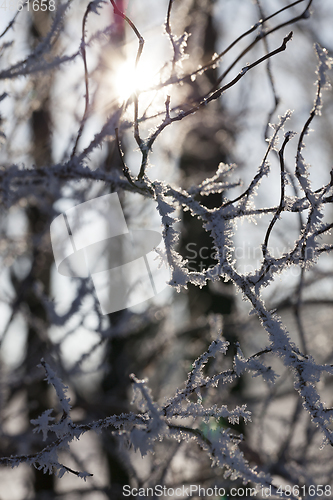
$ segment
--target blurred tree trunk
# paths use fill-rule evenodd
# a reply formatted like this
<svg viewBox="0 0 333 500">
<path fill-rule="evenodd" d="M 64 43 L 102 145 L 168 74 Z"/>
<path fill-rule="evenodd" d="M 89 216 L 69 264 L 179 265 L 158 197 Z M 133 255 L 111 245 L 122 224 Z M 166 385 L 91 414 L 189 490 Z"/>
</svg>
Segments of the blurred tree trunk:
<svg viewBox="0 0 333 500">
<path fill-rule="evenodd" d="M 49 239 L 50 213 L 48 208 L 54 201 L 50 197 L 41 202 L 29 203 L 26 209 L 28 219 L 32 256 L 32 262 L 30 274 L 30 281 L 25 293 L 25 301 L 29 308 L 30 320 L 28 331 L 25 362 L 24 360 L 26 378 L 32 378 L 32 383 L 27 385 L 27 403 L 29 420 L 35 419 L 50 407 L 48 392 L 48 384 L 43 380 L 35 381 L 31 375 L 36 372 L 36 367 L 48 352 L 47 337 L 48 322 L 45 310 L 41 300 L 36 293 L 35 286 L 40 286 L 45 294 L 49 295 L 50 283 L 50 271 L 53 260 Z M 31 117 L 32 142 L 31 155 L 37 168 L 51 164 L 52 160 L 50 100 L 49 92 L 52 85 L 52 72 L 35 79 L 34 95 L 36 96 Z M 54 475 L 44 474 L 41 470 L 33 469 L 33 486 L 36 500 L 54 498 Z M 33 13 L 33 18 L 31 28 L 31 43 L 35 46 L 47 32 L 50 24 L 49 12 L 38 11 Z"/>
<path fill-rule="evenodd" d="M 101 390 L 103 394 L 103 399 L 108 408 L 108 412 L 115 414 L 120 414 L 129 410 L 128 394 L 128 390 L 130 383 L 129 374 L 131 373 L 130 366 L 130 361 L 127 350 L 128 338 L 112 338 L 112 334 L 106 348 L 106 362 L 107 370 L 103 378 L 101 386 Z M 130 483 L 130 479 L 129 472 L 119 452 L 117 439 L 109 433 L 105 432 L 103 438 L 103 445 L 107 460 L 110 485 L 110 498 L 120 495 L 123 486 Z M 112 60 L 116 51 L 116 60 L 119 65 L 124 57 L 123 48 L 125 41 L 125 29 L 126 25 L 124 21 L 120 16 L 113 15 L 113 28 L 108 59 Z M 122 164 L 116 140 L 111 140 L 108 144 L 108 150 L 104 165 L 104 169 L 109 172 L 113 170 L 118 170 L 122 172 Z M 113 327 L 116 327 L 122 319 L 124 313 L 122 310 L 109 314 L 111 333 Z M 117 6 L 121 12 L 125 11 L 125 0 L 116 1 Z M 125 154 L 125 145 L 122 143 L 122 149 Z M 112 70 L 117 71 L 117 65 Z"/>
<path fill-rule="evenodd" d="M 204 179 L 215 174 L 219 163 L 232 163 L 232 146 L 236 133 L 236 125 L 229 116 L 226 120 L 226 112 L 223 108 L 223 102 L 219 98 L 209 109 L 203 108 L 197 114 L 196 126 L 190 129 L 185 138 L 180 163 L 184 187 L 200 184 Z M 235 342 L 239 340 L 235 326 L 233 316 L 235 302 L 231 284 L 219 282 L 214 284 L 210 283 L 201 289 L 190 284 L 188 288 L 188 307 L 192 325 L 201 316 L 206 317 L 213 313 L 223 315 L 223 336 L 231 343 L 230 356 L 235 355 Z M 182 218 L 182 234 L 180 244 L 180 252 L 184 258 L 189 260 L 188 266 L 191 271 L 200 271 L 214 266 L 217 262 L 214 258 L 215 252 L 212 239 L 202 226 L 202 221 L 191 216 L 190 211 L 185 211 Z M 218 52 L 217 47 L 219 34 L 214 23 L 213 11 L 215 0 L 194 0 L 192 5 L 193 17 L 189 16 L 191 23 L 186 29 L 190 34 L 195 33 L 189 39 L 189 44 L 197 44 L 200 56 L 198 63 L 203 66 L 209 62 L 214 54 Z M 191 98 L 196 99 L 205 93 L 202 88 L 214 88 L 218 78 L 217 69 L 209 69 L 202 77 L 188 83 L 191 87 Z M 209 208 L 216 208 L 222 205 L 223 194 L 214 193 L 207 196 L 196 196 L 198 201 Z M 243 378 L 238 378 L 232 389 L 235 396 L 239 396 L 244 388 Z M 205 334 L 196 328 L 192 333 L 189 329 L 190 343 L 194 344 L 195 338 Z M 235 428 L 242 433 L 246 432 L 243 420 Z M 229 427 L 229 423 L 221 418 L 221 425 Z M 191 54 L 195 47 L 190 46 Z"/>
<path fill-rule="evenodd" d="M 197 185 L 207 177 L 213 176 L 221 162 L 228 163 L 232 158 L 230 148 L 236 130 L 225 119 L 221 100 L 217 100 L 210 109 L 208 113 L 206 109 L 201 109 L 195 126 L 189 130 L 183 144 L 180 166 L 182 173 L 184 187 L 193 183 Z M 190 46 L 191 52 L 196 49 L 200 58 L 197 64 L 206 65 L 217 51 L 218 36 L 213 17 L 213 8 L 216 0 L 194 0 L 192 6 L 193 16 L 189 16 L 191 23 L 185 29 L 193 35 L 189 38 L 189 44 L 196 44 L 195 47 Z M 184 212 L 181 245 L 181 254 L 189 260 L 189 268 L 193 271 L 201 271 L 216 264 L 214 257 L 213 241 L 209 234 L 203 229 L 200 221 L 192 217 L 190 212 Z M 207 285 L 202 290 L 189 284 L 189 308 L 192 319 L 212 312 L 227 315 L 231 313 L 233 305 L 232 294 L 228 291 L 216 293 Z M 194 82 L 189 81 L 191 98 L 198 99 L 203 93 L 202 86 L 212 88 L 217 80 L 217 69 L 210 69 L 201 77 L 197 78 Z M 218 193 L 207 196 L 197 196 L 198 201 L 210 208 L 221 206 L 223 195 Z"/>
</svg>

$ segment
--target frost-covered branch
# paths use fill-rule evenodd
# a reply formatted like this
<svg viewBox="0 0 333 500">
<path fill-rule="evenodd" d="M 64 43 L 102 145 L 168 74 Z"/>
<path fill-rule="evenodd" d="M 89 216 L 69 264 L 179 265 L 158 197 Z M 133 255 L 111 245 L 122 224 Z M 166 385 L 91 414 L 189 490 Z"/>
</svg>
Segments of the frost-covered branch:
<svg viewBox="0 0 333 500">
<path fill-rule="evenodd" d="M 277 59 L 291 56 L 289 49 L 299 39 L 298 22 L 310 19 L 310 8 L 316 9 L 315 2 L 300 0 L 285 5 L 277 0 L 273 12 L 265 14 L 259 0 L 255 11 L 263 18 L 242 32 L 236 26 L 232 40 L 204 59 L 192 39 L 195 35 L 193 9 L 201 15 L 198 40 L 209 42 L 207 31 L 218 22 L 212 2 L 166 2 L 163 37 L 170 52 L 159 63 L 159 83 L 149 83 L 119 102 L 107 80 L 106 59 L 113 61 L 122 49 L 113 39 L 114 19 L 121 18 L 135 42 L 135 70 L 126 78 L 135 80 L 151 35 L 145 29 L 147 13 L 138 16 L 122 1 L 93 0 L 83 6 L 80 25 L 74 35 L 77 50 L 67 55 L 55 53 L 56 43 L 66 31 L 70 2 L 58 5 L 47 34 L 36 43 L 28 55 L 12 65 L 5 57 L 16 43 L 7 40 L 18 19 L 16 15 L 0 36 L 4 64 L 0 76 L 15 84 L 0 95 L 5 126 L 1 120 L 2 164 L 0 168 L 0 201 L 5 210 L 0 222 L 2 260 L 4 327 L 0 342 L 1 356 L 15 333 L 22 329 L 22 362 L 15 368 L 0 369 L 0 411 L 1 451 L 0 464 L 15 467 L 23 462 L 45 473 L 61 477 L 67 472 L 89 481 L 96 470 L 94 459 L 75 459 L 75 442 L 89 433 L 90 443 L 97 444 L 110 468 L 115 462 L 122 477 L 140 488 L 161 478 L 175 486 L 179 480 L 178 463 L 191 478 L 202 468 L 204 480 L 223 484 L 227 489 L 243 483 L 271 489 L 271 494 L 283 498 L 311 498 L 306 492 L 278 492 L 279 478 L 305 488 L 333 477 L 329 447 L 323 449 L 326 474 L 316 470 L 320 437 L 333 447 L 332 404 L 328 383 L 333 374 L 333 347 L 325 321 L 332 304 L 331 280 L 333 175 L 329 169 L 323 182 L 311 175 L 313 167 L 304 160 L 307 137 L 323 107 L 322 92 L 329 87 L 328 74 L 333 64 L 326 50 L 317 44 L 317 87 L 313 107 L 298 129 L 299 135 L 284 129 L 293 112 L 286 109 L 276 118 L 276 108 L 283 105 L 282 93 L 271 71 Z M 100 196 L 117 193 L 125 221 L 115 237 L 125 261 L 114 263 L 112 253 L 100 256 L 110 265 L 87 277 L 60 277 L 55 273 L 48 227 L 56 217 Z M 155 252 L 161 265 L 167 264 L 170 271 L 167 290 L 159 303 L 101 314 L 98 287 L 94 288 L 95 274 L 106 273 L 117 297 L 121 290 L 115 272 L 133 274 L 131 265 L 144 263 L 156 298 L 156 287 L 146 252 Z M 233 141 L 239 131 L 228 124 L 237 101 L 248 100 L 255 84 L 264 89 L 259 69 L 266 64 L 276 106 L 269 112 L 271 132 L 255 164 Z M 57 130 L 51 126 L 60 104 L 65 109 L 67 102 L 56 86 L 39 96 L 34 75 L 62 72 L 81 56 L 82 75 L 72 75 L 76 92 L 84 84 L 83 112 L 78 119 L 75 111 Z M 130 233 L 155 225 L 160 220 L 162 244 L 152 250 L 147 240 L 144 255 L 126 256 L 121 246 L 124 227 Z M 260 235 L 249 273 L 241 270 L 247 256 L 239 255 L 240 224 L 260 222 Z M 23 427 L 13 439 L 9 423 L 14 405 L 20 406 Z M 224 313 L 226 298 L 238 293 L 252 311 L 234 304 L 231 313 Z M 209 263 L 198 268 L 190 266 L 190 251 Z M 92 229 L 82 247 L 85 259 L 98 240 L 91 243 Z M 68 223 L 66 233 L 71 242 L 70 255 L 76 252 L 74 232 Z M 275 426 L 276 408 L 288 399 L 285 412 Z M 148 474 L 140 470 L 138 453 L 151 456 L 145 463 Z M 38 163 L 33 156 L 35 149 L 52 151 Z M 241 111 L 245 124 L 246 112 L 259 113 L 259 103 Z M 297 221 L 287 236 L 284 218 Z M 107 98 L 99 105 L 101 84 L 106 84 Z M 103 216 L 113 229 L 114 215 L 106 210 Z M 16 119 L 15 111 L 22 118 L 12 132 L 8 123 Z M 296 159 L 294 171 L 287 167 L 292 150 Z M 171 453 L 164 454 L 171 440 L 179 443 Z M 276 32 L 292 24 L 294 33 Z M 88 38 L 88 19 L 96 23 Z M 266 192 L 276 181 L 276 195 Z M 193 231 L 185 227 L 186 218 L 193 223 Z M 251 243 L 251 230 L 241 244 Z M 39 362 L 45 373 L 45 379 L 36 368 Z M 297 102 L 292 117 L 300 116 Z M 191 293 L 200 289 L 192 305 Z M 154 91 L 149 105 L 143 102 Z M 128 396 L 131 389 L 133 393 L 132 408 Z M 296 280 L 287 278 L 296 270 Z"/>
</svg>

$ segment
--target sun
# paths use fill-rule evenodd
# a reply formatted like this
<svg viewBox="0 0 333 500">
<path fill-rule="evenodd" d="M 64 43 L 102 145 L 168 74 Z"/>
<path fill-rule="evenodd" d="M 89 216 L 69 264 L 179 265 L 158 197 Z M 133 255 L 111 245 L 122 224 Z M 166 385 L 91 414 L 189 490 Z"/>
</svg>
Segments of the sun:
<svg viewBox="0 0 333 500">
<path fill-rule="evenodd" d="M 121 64 L 117 70 L 114 80 L 115 90 L 117 95 L 121 101 L 126 101 L 133 93 L 147 90 L 157 83 L 156 79 L 157 79 L 155 71 L 150 64 L 140 61 L 137 67 L 135 67 L 135 62 L 127 60 Z"/>
</svg>

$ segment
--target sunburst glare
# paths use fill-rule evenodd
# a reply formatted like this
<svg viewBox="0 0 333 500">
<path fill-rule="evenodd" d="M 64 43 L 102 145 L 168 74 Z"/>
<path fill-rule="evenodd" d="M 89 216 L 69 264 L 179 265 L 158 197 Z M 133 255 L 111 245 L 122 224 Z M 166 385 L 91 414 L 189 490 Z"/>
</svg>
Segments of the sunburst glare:
<svg viewBox="0 0 333 500">
<path fill-rule="evenodd" d="M 115 90 L 117 95 L 121 101 L 125 101 L 135 92 L 141 92 L 153 87 L 153 85 L 157 83 L 158 78 L 154 69 L 151 64 L 141 61 L 136 68 L 134 61 L 127 60 L 120 65 L 116 73 L 114 80 Z"/>
</svg>

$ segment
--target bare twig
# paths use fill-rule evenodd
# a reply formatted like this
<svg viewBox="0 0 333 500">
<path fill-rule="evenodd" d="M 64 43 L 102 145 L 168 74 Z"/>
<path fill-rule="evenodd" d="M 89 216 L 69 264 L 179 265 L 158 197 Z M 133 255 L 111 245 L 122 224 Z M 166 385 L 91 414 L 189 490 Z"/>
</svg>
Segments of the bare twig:
<svg viewBox="0 0 333 500">
<path fill-rule="evenodd" d="M 131 185 L 135 187 L 135 184 L 130 172 L 128 166 L 125 164 L 123 151 L 122 151 L 119 137 L 119 133 L 118 128 L 115 129 L 116 141 L 117 147 L 122 164 L 122 167 L 124 175 Z"/>
<path fill-rule="evenodd" d="M 172 68 L 171 73 L 171 77 L 173 77 L 175 71 L 176 57 L 176 46 L 172 32 L 171 28 L 170 21 L 171 12 L 174 0 L 169 0 L 167 15 L 165 26 L 166 33 L 168 34 L 169 39 L 172 46 L 174 55 L 173 54 Z"/>
<path fill-rule="evenodd" d="M 279 150 L 280 168 L 280 202 L 278 207 L 275 213 L 273 218 L 270 223 L 267 230 L 262 248 L 263 255 L 264 259 L 266 258 L 268 243 L 271 232 L 275 224 L 279 218 L 281 213 L 284 209 L 285 203 L 285 185 L 286 181 L 285 179 L 284 156 L 284 151 L 287 144 L 293 135 L 291 132 L 286 132 L 284 140 L 281 149 Z"/>
<path fill-rule="evenodd" d="M 135 64 L 135 68 L 137 68 L 141 57 L 145 42 L 144 39 L 137 28 L 134 24 L 124 13 L 120 11 L 115 2 L 115 0 L 110 0 L 112 5 L 114 9 L 114 13 L 122 18 L 131 28 L 137 37 L 139 44 L 137 52 Z M 138 105 L 139 107 L 138 99 L 138 95 L 136 91 L 134 93 L 134 136 L 137 143 L 141 151 L 143 150 L 144 144 L 140 136 L 139 128 L 138 113 Z"/>
<path fill-rule="evenodd" d="M 88 15 L 92 10 L 93 2 L 90 2 L 87 7 L 85 11 L 82 23 L 81 51 L 84 67 L 85 92 L 85 107 L 83 115 L 79 129 L 74 146 L 72 151 L 71 160 L 75 155 L 79 140 L 80 140 L 84 127 L 88 117 L 89 111 L 89 85 L 88 70 L 86 56 L 86 49 L 85 40 L 86 24 Z"/>
<path fill-rule="evenodd" d="M 265 128 L 264 135 L 266 141 L 268 137 L 269 126 L 271 119 L 277 108 L 281 99 L 278 97 L 274 80 L 271 65 L 271 61 L 269 58 L 267 61 L 266 69 L 268 77 L 272 91 L 274 99 L 274 104 L 273 108 L 269 111 Z M 256 0 L 261 20 L 265 18 L 264 12 L 260 0 Z M 268 41 L 267 37 L 263 37 L 263 43 L 265 48 L 265 52 L 268 53 L 269 49 Z M 265 23 L 266 22 L 262 21 L 262 30 L 266 31 L 265 27 Z"/>
<path fill-rule="evenodd" d="M 286 26 L 293 24 L 302 19 L 305 19 L 309 17 L 309 9 L 311 5 L 313 0 L 309 0 L 309 1 L 304 11 L 298 16 L 292 18 L 287 21 L 282 23 L 267 31 L 263 31 L 259 33 L 253 42 L 248 45 L 230 65 L 217 80 L 215 86 L 219 85 L 233 68 L 259 41 L 264 38 Z M 260 22 L 262 24 L 273 17 L 273 15 Z M 283 10 L 287 10 L 285 8 L 280 11 L 273 14 L 276 15 Z M 286 7 L 289 8 L 293 5 L 292 4 Z"/>
<path fill-rule="evenodd" d="M 236 84 L 247 72 L 263 62 L 269 58 L 285 50 L 286 50 L 287 44 L 292 38 L 293 32 L 291 32 L 284 38 L 280 47 L 265 55 L 254 62 L 244 67 L 238 74 L 235 78 L 225 85 L 208 96 L 202 99 L 199 104 L 195 105 L 189 109 L 180 113 L 169 120 L 168 121 L 164 121 L 148 139 L 147 142 L 147 148 L 150 150 L 152 146 L 156 139 L 166 126 L 174 122 L 180 121 L 184 118 L 194 113 L 201 108 L 205 106 L 209 103 L 217 99 L 227 90 Z"/>
</svg>

